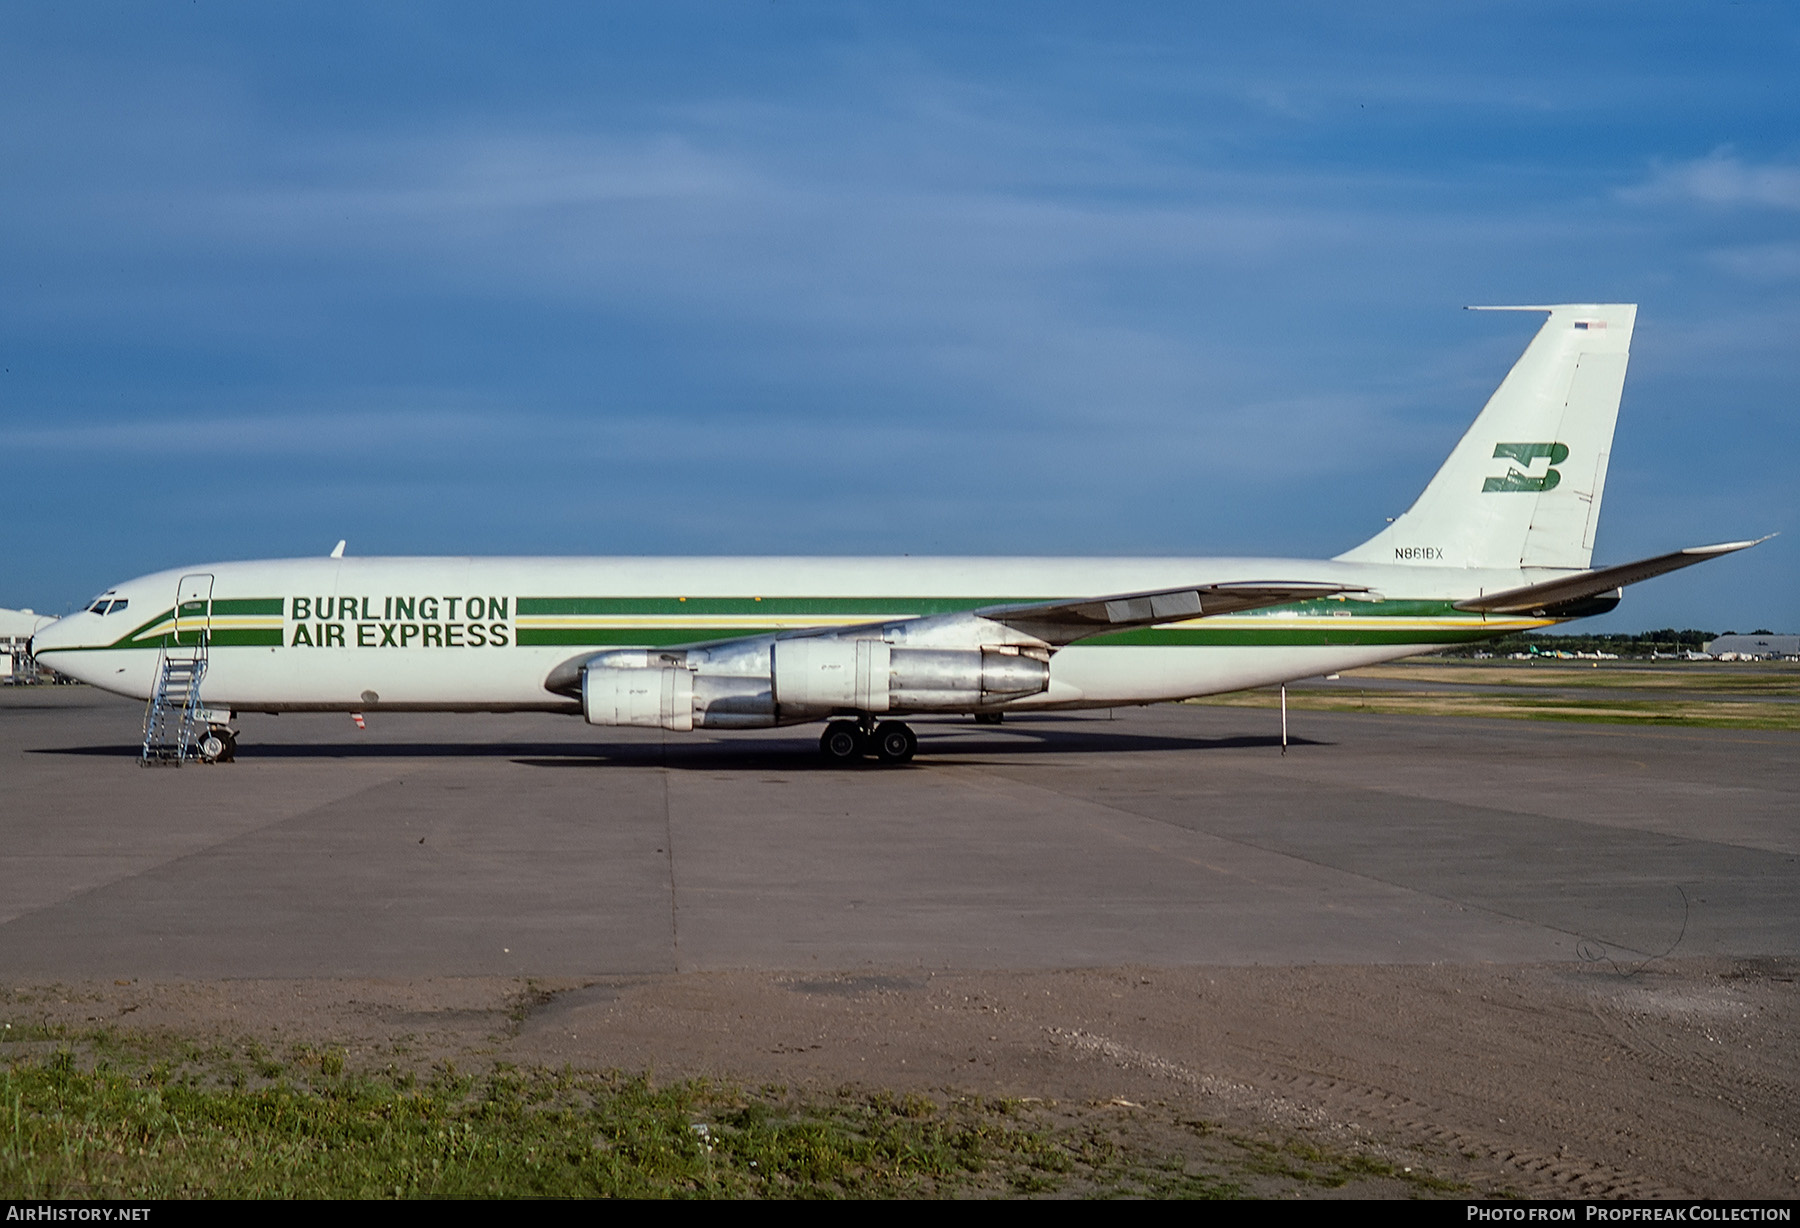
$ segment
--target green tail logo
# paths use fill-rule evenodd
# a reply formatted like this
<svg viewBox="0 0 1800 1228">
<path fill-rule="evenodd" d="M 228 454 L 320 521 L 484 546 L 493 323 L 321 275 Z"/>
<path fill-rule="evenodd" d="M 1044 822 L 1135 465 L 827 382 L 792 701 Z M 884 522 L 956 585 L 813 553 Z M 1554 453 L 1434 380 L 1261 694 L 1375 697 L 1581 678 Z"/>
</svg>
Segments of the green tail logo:
<svg viewBox="0 0 1800 1228">
<path fill-rule="evenodd" d="M 1554 466 L 1562 463 L 1569 455 L 1569 448 L 1563 443 L 1498 443 L 1492 456 L 1517 462 L 1523 469 L 1510 464 L 1506 475 L 1486 478 L 1482 490 L 1486 492 L 1545 492 L 1553 489 L 1560 483 L 1560 474 Z M 1532 477 L 1527 471 L 1540 459 L 1548 460 L 1548 466 L 1542 476 Z"/>
</svg>

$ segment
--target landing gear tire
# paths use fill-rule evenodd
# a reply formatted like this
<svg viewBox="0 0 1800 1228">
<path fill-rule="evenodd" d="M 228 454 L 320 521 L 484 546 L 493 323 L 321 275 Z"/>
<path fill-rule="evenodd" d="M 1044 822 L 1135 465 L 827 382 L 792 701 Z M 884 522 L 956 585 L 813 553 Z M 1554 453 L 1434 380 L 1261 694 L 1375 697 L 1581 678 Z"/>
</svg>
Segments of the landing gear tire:
<svg viewBox="0 0 1800 1228">
<path fill-rule="evenodd" d="M 1003 722 L 1004 712 L 979 712 L 974 714 L 974 723 L 982 725 L 999 725 Z"/>
<path fill-rule="evenodd" d="M 855 724 L 840 721 L 829 724 L 821 736 L 819 749 L 822 757 L 832 764 L 848 764 L 857 761 L 864 755 L 866 748 L 862 733 Z"/>
<path fill-rule="evenodd" d="M 909 726 L 901 722 L 885 722 L 875 729 L 873 738 L 876 755 L 882 763 L 895 765 L 907 763 L 913 759 L 917 749 L 917 738 Z"/>
<path fill-rule="evenodd" d="M 204 763 L 229 763 L 235 760 L 235 736 L 231 730 L 223 728 L 208 729 L 199 739 L 195 748 L 197 757 Z"/>
</svg>

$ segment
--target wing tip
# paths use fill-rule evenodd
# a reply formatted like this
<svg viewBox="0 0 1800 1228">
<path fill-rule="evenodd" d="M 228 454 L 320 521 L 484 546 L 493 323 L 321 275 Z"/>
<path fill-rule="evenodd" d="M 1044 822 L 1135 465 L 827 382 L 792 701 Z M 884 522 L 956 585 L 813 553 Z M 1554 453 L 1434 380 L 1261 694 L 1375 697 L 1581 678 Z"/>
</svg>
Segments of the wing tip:
<svg viewBox="0 0 1800 1228">
<path fill-rule="evenodd" d="M 1780 535 L 1779 532 L 1773 532 L 1757 538 L 1686 548 L 1679 553 L 1712 556 L 1732 553 L 1753 547 Z"/>
</svg>

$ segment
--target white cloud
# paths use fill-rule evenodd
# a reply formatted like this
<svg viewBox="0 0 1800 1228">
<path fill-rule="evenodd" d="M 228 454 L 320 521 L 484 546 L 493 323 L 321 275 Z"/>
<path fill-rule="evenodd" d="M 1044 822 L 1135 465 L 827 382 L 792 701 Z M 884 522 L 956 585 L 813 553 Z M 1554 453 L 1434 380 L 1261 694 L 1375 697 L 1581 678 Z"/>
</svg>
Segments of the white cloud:
<svg viewBox="0 0 1800 1228">
<path fill-rule="evenodd" d="M 203 456 L 213 458 L 342 458 L 353 451 L 360 455 L 382 449 L 415 457 L 423 451 L 443 451 L 492 442 L 504 436 L 509 426 L 494 415 L 442 407 L 401 411 L 346 412 L 342 410 L 242 412 L 238 417 L 211 421 L 203 431 L 196 431 L 191 413 L 150 414 L 127 421 L 69 412 L 59 413 L 17 430 L 12 437 L 28 451 L 53 455 Z"/>
<path fill-rule="evenodd" d="M 1723 248 L 1708 254 L 1712 263 L 1745 280 L 1762 283 L 1776 283 L 1800 280 L 1800 242 L 1786 242 Z"/>
<path fill-rule="evenodd" d="M 1721 148 L 1702 158 L 1671 164 L 1656 164 L 1646 182 L 1619 191 L 1620 197 L 1630 203 L 1694 202 L 1716 206 L 1755 206 L 1800 210 L 1800 166 L 1780 163 L 1753 164 L 1745 161 L 1726 148 Z"/>
</svg>

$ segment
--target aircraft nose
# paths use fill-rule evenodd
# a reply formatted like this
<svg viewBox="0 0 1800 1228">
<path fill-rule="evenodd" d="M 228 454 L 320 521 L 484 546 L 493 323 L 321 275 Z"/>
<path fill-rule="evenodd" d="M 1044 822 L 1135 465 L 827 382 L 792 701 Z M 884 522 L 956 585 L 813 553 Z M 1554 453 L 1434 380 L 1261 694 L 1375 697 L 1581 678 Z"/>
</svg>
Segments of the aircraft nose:
<svg viewBox="0 0 1800 1228">
<path fill-rule="evenodd" d="M 26 648 L 28 654 L 34 657 L 43 652 L 52 650 L 60 646 L 61 637 L 56 634 L 57 630 L 67 620 L 59 619 L 37 627 L 27 641 Z"/>
</svg>

